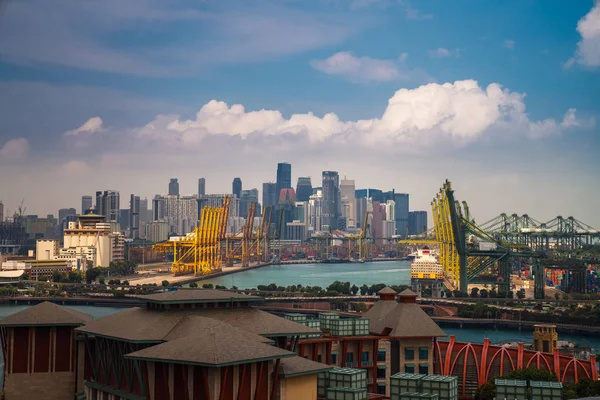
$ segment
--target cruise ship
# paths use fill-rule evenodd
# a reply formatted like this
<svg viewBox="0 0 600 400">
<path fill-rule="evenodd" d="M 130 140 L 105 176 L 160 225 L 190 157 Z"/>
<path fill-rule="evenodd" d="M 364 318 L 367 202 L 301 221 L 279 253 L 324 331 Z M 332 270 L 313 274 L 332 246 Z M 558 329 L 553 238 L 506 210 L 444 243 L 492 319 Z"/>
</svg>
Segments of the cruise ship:
<svg viewBox="0 0 600 400">
<path fill-rule="evenodd" d="M 443 280 L 443 270 L 441 265 L 438 261 L 434 251 L 428 248 L 424 248 L 418 250 L 414 260 L 411 264 L 410 272 L 411 276 L 411 280 Z"/>
</svg>

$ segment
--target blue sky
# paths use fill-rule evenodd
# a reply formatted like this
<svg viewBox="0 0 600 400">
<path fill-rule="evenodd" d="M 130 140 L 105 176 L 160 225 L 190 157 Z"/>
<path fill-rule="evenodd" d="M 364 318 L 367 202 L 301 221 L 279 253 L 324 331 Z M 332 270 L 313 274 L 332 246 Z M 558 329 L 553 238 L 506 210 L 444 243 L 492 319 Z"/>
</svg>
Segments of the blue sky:
<svg viewBox="0 0 600 400">
<path fill-rule="evenodd" d="M 600 228 L 600 218 L 592 207 L 600 194 L 598 170 L 600 94 L 600 7 L 592 1 L 496 1 L 316 0 L 189 1 L 135 0 L 127 1 L 27 0 L 0 2 L 0 169 L 0 199 L 13 210 L 24 196 L 31 212 L 54 214 L 59 207 L 78 205 L 81 195 L 108 188 L 149 197 L 165 192 L 169 177 L 179 177 L 183 191 L 193 193 L 197 177 L 206 176 L 209 191 L 229 192 L 232 178 L 240 175 L 247 189 L 273 179 L 277 161 L 293 162 L 293 178 L 309 174 L 318 185 L 320 170 L 335 169 L 361 186 L 411 192 L 413 209 L 427 209 L 431 197 L 446 177 L 454 181 L 458 197 L 469 202 L 476 218 L 484 220 L 503 212 L 528 213 L 541 220 L 569 214 Z"/>
</svg>

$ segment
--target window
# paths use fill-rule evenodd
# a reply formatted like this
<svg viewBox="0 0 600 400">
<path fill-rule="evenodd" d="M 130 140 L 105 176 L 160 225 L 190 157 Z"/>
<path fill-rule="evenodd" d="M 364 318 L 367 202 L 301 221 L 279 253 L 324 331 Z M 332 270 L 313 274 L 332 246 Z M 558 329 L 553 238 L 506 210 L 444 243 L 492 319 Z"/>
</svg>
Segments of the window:
<svg viewBox="0 0 600 400">
<path fill-rule="evenodd" d="M 317 354 L 317 362 L 321 363 L 322 361 L 322 357 L 320 353 L 318 356 Z"/>
<path fill-rule="evenodd" d="M 427 347 L 419 347 L 419 359 L 422 360 L 427 360 L 428 358 L 429 348 Z"/>
<path fill-rule="evenodd" d="M 543 347 L 542 351 L 547 353 L 547 352 L 551 351 L 549 349 L 549 341 L 545 340 L 544 340 L 542 344 L 543 344 L 542 348 Z"/>
<path fill-rule="evenodd" d="M 414 373 L 415 371 L 415 369 L 414 364 L 410 363 L 409 364 L 405 364 L 405 368 L 404 366 L 405 371 L 403 372 L 408 373 Z"/>
<path fill-rule="evenodd" d="M 348 352 L 346 358 L 346 362 L 351 362 L 355 361 L 353 359 L 353 352 Z"/>
<path fill-rule="evenodd" d="M 405 355 L 405 360 L 414 360 L 415 356 L 415 352 L 413 348 L 405 348 L 404 357 Z"/>
<path fill-rule="evenodd" d="M 386 369 L 384 368 L 377 368 L 377 378 L 380 379 L 385 379 L 386 375 Z"/>
<path fill-rule="evenodd" d="M 419 364 L 419 374 L 429 374 L 429 365 L 427 364 Z"/>
<path fill-rule="evenodd" d="M 362 351 L 362 356 L 361 360 L 364 361 L 368 361 L 369 359 L 369 352 Z"/>
<path fill-rule="evenodd" d="M 337 363 L 337 354 L 331 354 L 330 361 L 330 365 L 336 365 Z"/>
<path fill-rule="evenodd" d="M 385 395 L 386 393 L 386 385 L 382 383 L 378 383 L 377 386 L 377 393 Z"/>
<path fill-rule="evenodd" d="M 386 352 L 379 349 L 377 357 L 377 361 L 381 362 L 385 362 L 386 358 Z"/>
</svg>

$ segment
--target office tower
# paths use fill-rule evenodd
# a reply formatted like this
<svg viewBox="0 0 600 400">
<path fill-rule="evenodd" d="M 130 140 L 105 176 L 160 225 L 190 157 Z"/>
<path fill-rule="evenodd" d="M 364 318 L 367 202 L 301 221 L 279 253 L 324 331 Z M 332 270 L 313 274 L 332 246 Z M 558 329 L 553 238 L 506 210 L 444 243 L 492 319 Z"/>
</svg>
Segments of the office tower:
<svg viewBox="0 0 600 400">
<path fill-rule="evenodd" d="M 402 193 L 395 193 L 395 212 L 396 228 L 397 234 L 404 238 L 407 236 L 408 223 L 409 213 L 409 195 Z"/>
<path fill-rule="evenodd" d="M 385 216 L 387 217 L 384 219 L 389 221 L 391 220 L 395 221 L 395 201 L 391 200 L 388 200 L 385 205 Z"/>
<path fill-rule="evenodd" d="M 342 204 L 342 216 L 346 218 L 346 224 L 348 228 L 357 226 L 356 217 L 356 212 L 355 185 L 355 181 L 351 180 L 343 179 L 340 183 L 340 192 Z"/>
<path fill-rule="evenodd" d="M 199 178 L 198 181 L 198 197 L 205 195 L 205 178 Z"/>
<path fill-rule="evenodd" d="M 269 206 L 275 206 L 278 202 L 279 193 L 276 190 L 276 184 L 268 182 L 269 183 L 263 183 L 262 199 L 262 203 L 263 209 Z"/>
<path fill-rule="evenodd" d="M 359 190 L 355 190 L 355 197 L 358 198 L 371 198 L 373 202 L 374 201 L 379 201 L 377 202 L 383 203 L 384 202 L 383 198 L 383 194 L 381 190 L 377 189 L 357 189 Z"/>
<path fill-rule="evenodd" d="M 310 197 L 313 193 L 313 190 L 310 177 L 299 177 L 297 182 L 296 193 L 296 197 L 297 201 L 308 201 Z"/>
<path fill-rule="evenodd" d="M 322 191 L 318 190 L 315 194 L 311 195 L 308 204 L 308 210 L 309 224 L 313 231 L 317 232 L 322 230 Z"/>
<path fill-rule="evenodd" d="M 323 171 L 322 175 L 323 209 L 322 214 L 323 224 L 329 225 L 330 229 L 337 229 L 337 221 L 339 214 L 340 203 L 339 186 L 339 174 L 335 171 Z"/>
<path fill-rule="evenodd" d="M 133 194 L 132 193 L 130 197 L 129 218 L 129 238 L 133 239 L 137 239 L 141 236 L 139 235 L 140 219 L 140 197 Z"/>
<path fill-rule="evenodd" d="M 176 178 L 171 178 L 169 183 L 168 192 L 169 195 L 178 196 L 179 194 L 179 186 L 178 179 Z"/>
<path fill-rule="evenodd" d="M 358 197 L 355 199 L 356 211 L 356 227 L 361 229 L 365 229 L 364 223 L 365 215 L 367 211 L 367 205 L 368 201 L 366 197 Z"/>
<path fill-rule="evenodd" d="M 145 198 L 144 199 L 140 199 L 139 208 L 139 210 L 140 232 L 143 233 L 144 231 L 141 226 L 143 222 L 144 223 L 147 222 L 152 221 L 152 213 L 150 209 L 148 207 L 148 200 L 149 199 Z"/>
<path fill-rule="evenodd" d="M 94 208 L 95 214 L 102 215 L 104 215 L 102 207 L 102 191 L 96 191 L 95 198 L 95 204 Z"/>
<path fill-rule="evenodd" d="M 278 163 L 277 169 L 276 184 L 276 189 L 277 197 L 279 197 L 281 190 L 287 188 L 291 188 L 291 164 L 287 163 Z"/>
<path fill-rule="evenodd" d="M 376 244 L 382 244 L 383 232 L 383 224 L 385 208 L 386 206 L 377 201 L 373 201 L 372 204 L 373 209 L 372 212 L 372 225 L 371 227 L 372 237 Z"/>
<path fill-rule="evenodd" d="M 106 216 L 105 217 L 106 222 L 113 222 L 118 223 L 120 220 L 120 197 L 118 191 L 111 190 L 107 190 L 103 192 L 96 192 L 96 209 L 97 214 Z"/>
<path fill-rule="evenodd" d="M 393 189 L 390 191 L 386 192 L 382 192 L 381 197 L 381 202 L 383 203 L 387 203 L 387 201 L 396 199 L 395 198 L 395 190 Z"/>
<path fill-rule="evenodd" d="M 128 209 L 121 209 L 120 212 L 120 220 L 119 218 L 120 224 L 120 229 L 124 231 L 129 231 L 130 227 L 130 208 L 126 208 Z"/>
<path fill-rule="evenodd" d="M 76 214 L 76 209 L 74 208 L 65 208 L 63 209 L 59 209 L 58 214 L 58 222 L 61 223 L 66 220 L 68 216 L 75 216 Z"/>
<path fill-rule="evenodd" d="M 427 231 L 427 227 L 428 223 L 427 218 L 427 211 L 413 211 L 409 213 L 409 235 L 417 235 Z"/>
<path fill-rule="evenodd" d="M 249 190 L 241 190 L 239 212 L 239 216 L 244 218 L 248 218 L 248 208 L 252 202 L 256 205 L 255 216 L 260 216 L 261 214 L 260 205 L 258 199 L 258 190 L 254 188 Z"/>
<path fill-rule="evenodd" d="M 198 221 L 198 200 L 197 196 L 188 196 L 168 195 L 166 196 L 156 195 L 153 200 L 153 220 L 158 221 L 165 221 L 169 223 L 170 232 L 179 235 L 184 235 L 192 231 L 195 227 Z"/>
<path fill-rule="evenodd" d="M 278 203 L 280 205 L 289 205 L 294 206 L 296 201 L 296 194 L 293 188 L 285 188 L 281 190 Z"/>
<path fill-rule="evenodd" d="M 241 198 L 242 187 L 242 183 L 241 178 L 237 177 L 233 179 L 232 186 L 232 194 L 238 198 Z"/>
<path fill-rule="evenodd" d="M 87 195 L 83 195 L 85 196 L 82 196 L 82 200 L 81 213 L 82 215 L 88 213 L 92 207 L 92 196 Z"/>
<path fill-rule="evenodd" d="M 1 224 L 4 220 L 4 206 L 1 200 L 0 203 L 0 222 Z"/>
</svg>

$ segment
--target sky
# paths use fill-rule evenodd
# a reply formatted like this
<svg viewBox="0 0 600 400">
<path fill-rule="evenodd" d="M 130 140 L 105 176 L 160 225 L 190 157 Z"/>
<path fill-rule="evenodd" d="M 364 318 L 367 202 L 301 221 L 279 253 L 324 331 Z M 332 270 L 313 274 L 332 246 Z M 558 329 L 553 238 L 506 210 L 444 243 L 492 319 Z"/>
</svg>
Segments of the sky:
<svg viewBox="0 0 600 400">
<path fill-rule="evenodd" d="M 127 208 L 130 193 L 149 198 L 167 192 L 169 178 L 178 177 L 182 194 L 196 194 L 197 179 L 204 176 L 208 193 L 230 193 L 233 177 L 241 177 L 244 189 L 261 188 L 263 182 L 274 181 L 277 162 L 291 162 L 293 184 L 299 176 L 311 176 L 313 186 L 320 186 L 322 170 L 335 170 L 361 187 L 410 193 L 410 210 L 430 210 L 430 202 L 446 178 L 452 182 L 456 197 L 467 202 L 476 221 L 482 223 L 502 213 L 527 214 L 542 222 L 559 215 L 573 217 L 600 229 L 597 205 L 600 193 L 600 3 L 589 0 L 444 1 L 440 0 L 251 0 L 196 1 L 172 0 L 52 0 L 0 0 L 0 198 L 6 210 L 15 210 L 24 198 L 27 214 L 57 214 L 58 208 L 81 206 L 81 196 L 108 189 L 121 191 L 121 208 Z"/>
</svg>

